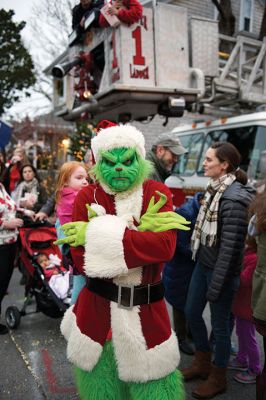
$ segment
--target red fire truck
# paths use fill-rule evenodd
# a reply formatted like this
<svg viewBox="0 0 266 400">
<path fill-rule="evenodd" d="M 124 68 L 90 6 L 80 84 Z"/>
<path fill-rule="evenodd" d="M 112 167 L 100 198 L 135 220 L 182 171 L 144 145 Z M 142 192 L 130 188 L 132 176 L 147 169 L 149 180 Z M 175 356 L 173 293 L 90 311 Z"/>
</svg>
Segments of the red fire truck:
<svg viewBox="0 0 266 400">
<path fill-rule="evenodd" d="M 247 172 L 249 180 L 254 182 L 262 178 L 261 160 L 266 158 L 266 112 L 259 112 L 230 118 L 223 118 L 213 121 L 207 121 L 203 123 L 193 123 L 189 125 L 176 128 L 172 131 L 174 135 L 177 135 L 184 147 L 188 150 L 187 154 L 181 156 L 180 161 L 174 170 L 172 175 L 166 180 L 166 184 L 170 187 L 174 195 L 174 204 L 178 206 L 184 201 L 186 197 L 194 194 L 195 192 L 204 190 L 207 184 L 208 178 L 204 177 L 202 164 L 204 159 L 205 152 L 212 143 L 218 141 L 227 141 L 235 145 L 240 152 L 242 157 L 242 161 L 240 167 Z"/>
</svg>

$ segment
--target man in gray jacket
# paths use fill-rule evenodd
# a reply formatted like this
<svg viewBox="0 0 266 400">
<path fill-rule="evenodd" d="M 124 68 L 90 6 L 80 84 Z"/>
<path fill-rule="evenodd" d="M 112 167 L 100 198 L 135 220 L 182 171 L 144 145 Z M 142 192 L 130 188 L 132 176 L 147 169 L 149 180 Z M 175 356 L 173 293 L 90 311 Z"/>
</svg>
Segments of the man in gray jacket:
<svg viewBox="0 0 266 400">
<path fill-rule="evenodd" d="M 182 145 L 179 139 L 175 137 L 173 133 L 167 132 L 159 135 L 156 140 L 152 148 L 147 155 L 147 159 L 154 164 L 154 171 L 150 178 L 157 181 L 164 182 L 167 177 L 170 176 L 172 170 L 175 164 L 178 162 L 180 155 L 187 153 L 187 151 Z"/>
</svg>

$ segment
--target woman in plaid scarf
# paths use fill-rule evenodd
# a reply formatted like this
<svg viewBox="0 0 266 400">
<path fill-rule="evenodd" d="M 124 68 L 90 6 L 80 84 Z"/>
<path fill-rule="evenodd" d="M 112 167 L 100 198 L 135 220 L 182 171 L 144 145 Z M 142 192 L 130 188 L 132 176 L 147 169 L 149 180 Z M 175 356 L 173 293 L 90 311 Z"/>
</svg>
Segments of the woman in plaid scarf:
<svg viewBox="0 0 266 400">
<path fill-rule="evenodd" d="M 183 369 L 182 373 L 186 381 L 194 378 L 209 378 L 193 391 L 193 396 L 200 399 L 211 398 L 218 394 L 226 391 L 226 372 L 229 359 L 231 346 L 229 321 L 231 308 L 234 295 L 238 288 L 247 228 L 247 210 L 254 192 L 251 187 L 246 186 L 247 176 L 239 167 L 241 159 L 239 152 L 232 144 L 225 142 L 216 142 L 207 150 L 203 164 L 204 170 L 204 175 L 210 179 L 197 219 L 193 233 L 191 244 L 193 256 L 197 263 L 193 273 L 189 289 L 186 306 L 186 315 L 196 348 L 195 358 L 190 367 Z M 210 304 L 211 323 L 216 345 L 213 364 L 211 360 L 211 353 L 206 326 L 202 316 L 205 307 L 208 300 Z"/>
</svg>

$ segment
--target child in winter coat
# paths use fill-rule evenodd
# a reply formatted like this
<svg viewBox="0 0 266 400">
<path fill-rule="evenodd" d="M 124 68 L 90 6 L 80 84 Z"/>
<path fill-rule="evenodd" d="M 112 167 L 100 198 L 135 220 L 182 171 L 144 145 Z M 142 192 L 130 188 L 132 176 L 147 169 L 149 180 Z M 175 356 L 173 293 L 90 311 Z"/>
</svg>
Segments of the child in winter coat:
<svg viewBox="0 0 266 400">
<path fill-rule="evenodd" d="M 72 212 L 74 203 L 76 196 L 80 190 L 84 187 L 88 185 L 87 176 L 87 172 L 82 163 L 75 161 L 71 161 L 63 164 L 60 170 L 56 190 L 56 214 L 58 219 L 56 225 L 58 239 L 59 238 L 65 237 L 61 229 L 61 226 L 67 223 L 72 221 Z M 77 298 L 80 291 L 85 284 L 85 278 L 81 275 L 77 275 L 74 267 L 73 287 L 71 303 L 74 304 Z"/>
<path fill-rule="evenodd" d="M 10 193 L 14 191 L 21 177 L 20 172 L 21 167 L 25 164 L 29 162 L 29 161 L 26 154 L 24 149 L 19 145 L 14 149 L 12 157 L 7 164 L 7 167 L 3 172 L 1 176 L 1 181 L 3 184 L 5 188 L 9 195 Z"/>
<path fill-rule="evenodd" d="M 114 0 L 109 7 L 108 12 L 111 16 L 115 16 L 122 22 L 126 24 L 130 25 L 137 22 L 141 17 L 143 12 L 143 8 L 138 0 Z M 100 27 L 107 27 L 110 25 L 106 19 L 103 14 L 100 14 L 99 19 L 99 23 Z"/>
<path fill-rule="evenodd" d="M 62 263 L 60 259 L 57 255 L 51 254 L 50 253 L 49 258 L 45 253 L 40 253 L 36 256 L 36 260 L 42 268 L 49 285 L 55 294 L 66 303 L 70 303 L 70 298 L 68 298 L 69 288 L 69 272 L 60 264 Z"/>
<path fill-rule="evenodd" d="M 199 192 L 194 195 L 194 197 L 187 200 L 178 208 L 174 211 L 181 215 L 191 222 L 191 231 L 179 231 L 177 235 L 177 240 L 175 254 L 171 261 L 167 262 L 163 271 L 163 281 L 165 289 L 165 297 L 169 304 L 171 304 L 173 308 L 173 313 L 174 327 L 178 340 L 180 350 L 184 353 L 190 355 L 194 354 L 194 349 L 188 338 L 188 330 L 184 310 L 190 281 L 195 265 L 195 261 L 192 260 L 192 254 L 190 246 L 191 235 L 198 214 L 203 193 Z"/>
<path fill-rule="evenodd" d="M 266 190 L 263 192 L 258 193 L 254 201 L 251 206 L 252 217 L 249 224 L 248 233 L 256 238 L 257 248 L 257 265 L 254 273 L 252 285 L 252 307 L 254 323 L 257 331 L 262 337 L 263 341 L 264 363 L 261 373 L 256 380 L 256 400 L 262 400 L 266 398 Z"/>
<path fill-rule="evenodd" d="M 239 349 L 236 357 L 230 361 L 228 368 L 239 371 L 234 377 L 235 380 L 241 383 L 248 384 L 256 383 L 256 378 L 260 373 L 261 370 L 259 349 L 256 337 L 256 329 L 252 319 L 251 299 L 252 293 L 252 281 L 254 272 L 256 267 L 257 259 L 256 248 L 257 250 L 256 242 L 254 238 L 248 236 L 243 262 L 243 269 L 240 275 L 240 287 L 236 294 L 232 307 L 232 311 L 235 316 L 236 328 L 236 333 L 238 337 L 238 341 Z"/>
</svg>

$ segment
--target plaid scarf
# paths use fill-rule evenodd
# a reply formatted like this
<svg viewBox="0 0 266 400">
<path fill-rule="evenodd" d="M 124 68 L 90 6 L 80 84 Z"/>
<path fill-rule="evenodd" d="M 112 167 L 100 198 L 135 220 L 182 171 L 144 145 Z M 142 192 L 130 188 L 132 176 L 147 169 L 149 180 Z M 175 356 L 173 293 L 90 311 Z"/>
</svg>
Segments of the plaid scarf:
<svg viewBox="0 0 266 400">
<path fill-rule="evenodd" d="M 29 193 L 36 194 L 38 197 L 38 185 L 39 185 L 38 181 L 35 177 L 29 182 L 23 181 L 17 185 L 16 189 L 12 193 L 12 197 L 16 203 L 19 208 L 20 205 L 20 201 L 25 195 L 25 193 Z"/>
<path fill-rule="evenodd" d="M 217 232 L 218 212 L 220 199 L 225 191 L 236 179 L 235 175 L 229 173 L 216 180 L 211 179 L 207 187 L 206 192 L 203 199 L 203 203 L 200 208 L 192 236 L 191 241 L 192 259 L 195 260 L 197 252 L 200 246 L 200 244 L 211 247 L 216 244 L 217 236 Z"/>
</svg>

